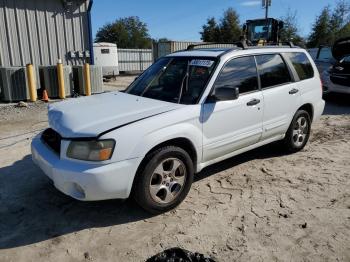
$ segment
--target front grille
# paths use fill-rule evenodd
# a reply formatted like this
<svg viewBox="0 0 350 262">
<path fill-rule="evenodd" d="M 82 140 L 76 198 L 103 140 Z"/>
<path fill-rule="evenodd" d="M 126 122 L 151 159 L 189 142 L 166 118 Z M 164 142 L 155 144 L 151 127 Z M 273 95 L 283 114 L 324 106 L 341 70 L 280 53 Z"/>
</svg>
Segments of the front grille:
<svg viewBox="0 0 350 262">
<path fill-rule="evenodd" d="M 350 76 L 336 75 L 335 74 L 330 76 L 330 80 L 335 84 L 342 85 L 342 86 L 346 86 L 350 87 Z"/>
<path fill-rule="evenodd" d="M 52 150 L 58 154 L 60 154 L 61 142 L 62 137 L 54 130 L 50 128 L 47 128 L 42 134 L 41 138 L 43 142 L 49 146 Z"/>
</svg>

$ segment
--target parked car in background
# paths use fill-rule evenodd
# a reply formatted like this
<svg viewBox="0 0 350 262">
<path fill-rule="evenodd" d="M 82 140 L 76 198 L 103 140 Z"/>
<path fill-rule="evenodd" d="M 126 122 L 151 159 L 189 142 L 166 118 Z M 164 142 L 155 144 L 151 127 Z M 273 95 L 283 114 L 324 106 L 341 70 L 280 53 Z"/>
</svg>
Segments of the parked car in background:
<svg viewBox="0 0 350 262">
<path fill-rule="evenodd" d="M 320 74 L 332 67 L 332 66 L 336 61 L 332 54 L 332 48 L 327 46 L 321 46 L 318 48 L 314 48 L 308 49 L 308 51 L 313 59 L 317 67 Z"/>
<path fill-rule="evenodd" d="M 326 70 L 321 74 L 321 78 L 323 83 L 324 91 L 326 93 L 334 92 L 337 93 L 345 93 L 350 94 L 350 37 L 342 38 L 335 42 L 332 49 L 332 54 L 336 61 L 330 69 Z"/>
<path fill-rule="evenodd" d="M 304 49 L 291 47 L 257 47 L 236 48 L 200 49 L 174 53 L 159 59 L 131 84 L 125 92 L 115 92 L 80 98 L 49 105 L 49 128 L 32 140 L 32 156 L 34 161 L 54 183 L 55 187 L 64 193 L 79 200 L 88 201 L 120 198 L 124 199 L 132 195 L 140 206 L 153 213 L 168 211 L 181 203 L 189 192 L 195 174 L 210 165 L 239 154 L 275 141 L 280 141 L 289 152 L 296 152 L 304 148 L 309 138 L 312 123 L 320 117 L 324 109 L 321 81 L 315 65 L 308 53 Z"/>
</svg>

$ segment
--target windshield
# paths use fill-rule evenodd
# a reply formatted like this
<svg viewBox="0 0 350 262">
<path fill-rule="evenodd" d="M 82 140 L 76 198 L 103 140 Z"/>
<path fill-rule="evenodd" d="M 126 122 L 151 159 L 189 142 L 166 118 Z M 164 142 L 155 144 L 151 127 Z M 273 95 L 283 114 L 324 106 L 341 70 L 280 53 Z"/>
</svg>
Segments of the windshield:
<svg viewBox="0 0 350 262">
<path fill-rule="evenodd" d="M 169 102 L 185 104 L 195 104 L 201 95 L 215 67 L 216 61 L 212 58 L 182 57 L 165 57 L 160 59 L 148 69 L 134 82 L 133 82 L 125 92 L 130 94 Z"/>
<path fill-rule="evenodd" d="M 257 41 L 261 39 L 263 39 L 267 40 L 271 38 L 272 25 L 270 20 L 267 24 L 266 21 L 254 21 L 256 22 L 251 22 L 248 26 L 248 33 L 250 37 L 248 38 L 252 41 Z"/>
</svg>

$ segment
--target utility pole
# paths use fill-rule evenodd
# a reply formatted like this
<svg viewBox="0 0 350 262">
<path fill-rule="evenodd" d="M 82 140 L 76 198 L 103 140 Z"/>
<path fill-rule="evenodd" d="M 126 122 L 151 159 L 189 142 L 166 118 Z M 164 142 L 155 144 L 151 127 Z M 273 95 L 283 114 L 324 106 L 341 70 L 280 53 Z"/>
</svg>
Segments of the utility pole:
<svg viewBox="0 0 350 262">
<path fill-rule="evenodd" d="M 266 12 L 265 13 L 265 18 L 267 21 L 268 17 L 268 10 L 270 5 L 271 7 L 271 4 L 272 0 L 262 0 L 262 5 L 264 9 L 265 7 Z"/>
</svg>

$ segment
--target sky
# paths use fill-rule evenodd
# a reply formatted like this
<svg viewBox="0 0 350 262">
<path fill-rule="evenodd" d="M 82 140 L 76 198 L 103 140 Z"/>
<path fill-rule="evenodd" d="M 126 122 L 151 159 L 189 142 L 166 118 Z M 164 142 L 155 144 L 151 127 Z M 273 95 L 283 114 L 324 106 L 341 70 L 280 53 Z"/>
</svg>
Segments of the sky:
<svg viewBox="0 0 350 262">
<path fill-rule="evenodd" d="M 92 9 L 92 20 L 93 34 L 95 35 L 98 29 L 105 24 L 119 18 L 131 16 L 138 16 L 141 20 L 147 24 L 151 38 L 157 39 L 165 37 L 171 40 L 184 41 L 199 41 L 202 25 L 206 23 L 208 17 L 214 17 L 219 20 L 225 9 L 232 7 L 237 11 L 240 16 L 241 23 L 248 19 L 264 18 L 265 14 L 265 10 L 261 8 L 262 0 L 171 0 L 95 0 Z M 297 16 L 301 36 L 307 36 L 316 17 L 324 6 L 329 4 L 332 8 L 336 1 L 334 0 L 272 0 L 272 5 L 269 12 L 269 17 L 278 18 L 282 17 L 286 14 L 289 7 L 293 10 L 297 10 Z"/>
</svg>

